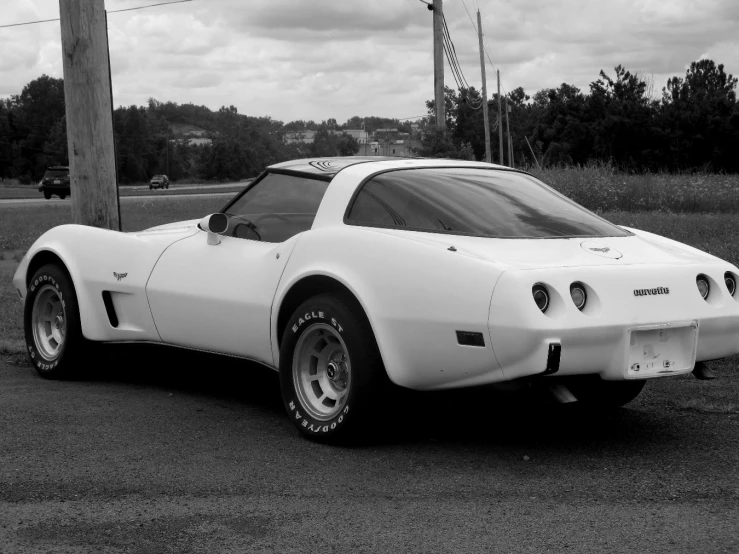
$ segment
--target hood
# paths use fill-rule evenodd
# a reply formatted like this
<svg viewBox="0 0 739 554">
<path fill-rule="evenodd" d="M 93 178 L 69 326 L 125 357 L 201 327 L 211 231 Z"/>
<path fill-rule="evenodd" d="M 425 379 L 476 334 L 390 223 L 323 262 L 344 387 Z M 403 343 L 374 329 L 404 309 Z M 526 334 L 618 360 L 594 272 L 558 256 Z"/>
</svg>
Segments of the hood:
<svg viewBox="0 0 739 554">
<path fill-rule="evenodd" d="M 702 251 L 669 239 L 641 231 L 629 229 L 634 235 L 624 237 L 517 239 L 503 239 L 405 231 L 385 229 L 374 230 L 446 249 L 454 247 L 459 254 L 478 258 L 510 269 L 531 269 L 615 265 L 652 264 L 680 264 L 709 263 L 719 261 L 715 257 Z"/>
</svg>

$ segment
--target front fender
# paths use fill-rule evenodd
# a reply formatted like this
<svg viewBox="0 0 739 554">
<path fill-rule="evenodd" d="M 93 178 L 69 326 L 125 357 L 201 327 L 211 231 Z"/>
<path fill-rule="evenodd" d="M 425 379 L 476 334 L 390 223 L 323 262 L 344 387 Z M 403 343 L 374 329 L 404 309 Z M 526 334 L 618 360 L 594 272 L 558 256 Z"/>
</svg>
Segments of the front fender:
<svg viewBox="0 0 739 554">
<path fill-rule="evenodd" d="M 145 291 L 145 285 L 158 258 L 167 247 L 176 241 L 197 232 L 197 228 L 190 223 L 179 227 L 135 233 L 125 233 L 81 225 L 62 225 L 49 230 L 34 243 L 22 260 L 14 277 L 14 285 L 25 300 L 33 260 L 43 252 L 49 252 L 61 259 L 72 280 L 78 300 L 83 335 L 90 340 L 101 341 L 128 340 L 160 340 L 149 307 Z M 117 327 L 111 327 L 102 298 L 103 291 L 110 291 L 119 322 Z"/>
</svg>

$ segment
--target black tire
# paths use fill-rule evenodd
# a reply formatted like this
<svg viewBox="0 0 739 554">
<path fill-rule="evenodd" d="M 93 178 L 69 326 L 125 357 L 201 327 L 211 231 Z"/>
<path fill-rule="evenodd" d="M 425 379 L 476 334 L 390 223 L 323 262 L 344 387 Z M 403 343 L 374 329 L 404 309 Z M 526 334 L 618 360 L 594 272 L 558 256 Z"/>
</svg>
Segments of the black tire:
<svg viewBox="0 0 739 554">
<path fill-rule="evenodd" d="M 51 199 L 51 193 L 47 191 L 44 191 L 44 198 L 48 200 Z"/>
<path fill-rule="evenodd" d="M 59 196 L 62 200 L 66 198 L 66 194 L 60 194 Z"/>
<path fill-rule="evenodd" d="M 81 366 L 86 347 L 90 344 L 82 335 L 78 303 L 75 290 L 71 279 L 65 270 L 56 265 L 50 264 L 42 267 L 35 273 L 29 284 L 24 310 L 24 328 L 26 345 L 30 361 L 40 375 L 48 379 L 59 379 L 72 376 Z M 34 319 L 34 310 L 37 309 L 36 302 L 40 295 L 39 307 L 47 297 L 52 299 L 50 304 L 60 304 L 61 310 L 63 337 L 56 352 L 50 354 L 50 345 L 44 343 L 43 335 L 48 336 L 51 332 L 52 323 L 47 327 L 48 331 L 41 330 L 35 323 L 39 318 Z M 52 343 L 51 339 L 46 342 Z"/>
<path fill-rule="evenodd" d="M 583 378 L 573 379 L 568 385 L 569 389 L 583 406 L 598 409 L 606 409 L 624 406 L 635 399 L 642 392 L 647 380 L 605 381 L 595 376 L 591 378 Z"/>
<path fill-rule="evenodd" d="M 150 183 L 149 188 L 150 191 L 151 189 L 152 191 L 153 187 Z"/>
<path fill-rule="evenodd" d="M 389 383 L 373 333 L 361 306 L 351 297 L 334 294 L 321 294 L 306 301 L 297 308 L 286 325 L 280 350 L 280 384 L 284 405 L 291 420 L 303 435 L 319 442 L 342 443 L 360 441 L 382 403 L 382 391 Z M 319 354 L 333 360 L 332 347 L 341 352 L 346 349 L 344 361 L 334 364 L 336 371 L 332 371 L 332 363 L 322 364 Z M 332 407 L 330 398 L 324 399 L 326 413 L 321 414 L 316 410 L 325 408 L 316 399 L 320 391 L 323 395 L 336 393 L 343 395 L 340 402 L 337 398 Z M 308 387 L 300 376 L 310 379 L 309 374 L 299 372 L 299 367 L 315 367 L 315 378 Z M 315 357 L 315 363 L 301 364 L 295 357 L 307 352 L 306 357 Z M 320 351 L 309 347 L 311 340 L 326 342 Z"/>
</svg>

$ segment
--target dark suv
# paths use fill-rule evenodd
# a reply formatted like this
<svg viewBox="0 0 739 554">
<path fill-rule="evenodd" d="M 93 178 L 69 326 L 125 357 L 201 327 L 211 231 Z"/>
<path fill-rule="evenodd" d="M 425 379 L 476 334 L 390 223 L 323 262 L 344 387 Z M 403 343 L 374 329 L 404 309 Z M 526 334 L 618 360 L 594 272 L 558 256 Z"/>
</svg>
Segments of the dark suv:
<svg viewBox="0 0 739 554">
<path fill-rule="evenodd" d="M 39 191 L 43 192 L 45 199 L 50 199 L 52 195 L 57 195 L 62 199 L 71 194 L 70 187 L 69 167 L 65 166 L 50 166 L 46 171 L 42 179 L 39 184 Z"/>
<path fill-rule="evenodd" d="M 154 188 L 164 189 L 168 189 L 169 185 L 169 178 L 165 175 L 156 175 L 150 180 L 149 187 L 150 190 Z"/>
</svg>

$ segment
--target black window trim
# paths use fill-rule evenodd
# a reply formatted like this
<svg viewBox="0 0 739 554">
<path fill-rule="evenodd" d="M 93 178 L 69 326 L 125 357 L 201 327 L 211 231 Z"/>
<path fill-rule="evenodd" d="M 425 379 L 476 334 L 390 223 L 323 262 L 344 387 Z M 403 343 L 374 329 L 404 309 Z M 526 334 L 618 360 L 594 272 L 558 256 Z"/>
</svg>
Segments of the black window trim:
<svg viewBox="0 0 739 554">
<path fill-rule="evenodd" d="M 623 238 L 612 235 L 600 235 L 596 237 L 592 235 L 569 235 L 538 237 L 496 236 L 484 234 L 421 228 L 395 225 L 388 225 L 353 222 L 348 218 L 358 195 L 367 183 L 376 177 L 385 173 L 423 169 L 470 169 L 505 172 L 526 175 L 535 179 L 555 194 L 567 202 L 590 213 L 600 220 L 608 224 L 619 228 L 629 236 L 635 236 L 632 232 L 603 218 L 594 212 L 583 207 L 528 172 L 510 168 L 500 167 L 472 166 L 445 165 L 441 166 L 426 166 L 408 167 L 387 169 L 376 172 L 363 179 L 354 192 L 346 208 L 343 219 L 344 224 L 350 226 L 376 228 L 459 236 L 467 236 L 483 238 L 529 240 L 540 240 L 586 238 Z"/>
</svg>

